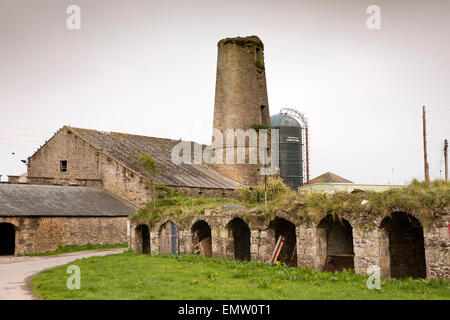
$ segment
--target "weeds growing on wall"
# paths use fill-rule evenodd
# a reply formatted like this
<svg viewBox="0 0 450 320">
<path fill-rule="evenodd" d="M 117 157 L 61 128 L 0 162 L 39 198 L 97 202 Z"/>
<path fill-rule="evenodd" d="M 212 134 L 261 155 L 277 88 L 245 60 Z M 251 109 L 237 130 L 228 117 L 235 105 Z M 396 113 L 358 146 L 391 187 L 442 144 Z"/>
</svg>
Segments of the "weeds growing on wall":
<svg viewBox="0 0 450 320">
<path fill-rule="evenodd" d="M 156 210 L 154 207 L 152 202 L 148 203 L 145 207 L 141 208 L 137 213 L 130 216 L 130 219 L 134 221 L 138 224 L 143 223 L 147 224 L 151 227 L 160 220 L 165 217 L 172 217 L 179 222 L 187 221 L 191 217 L 199 214 L 203 214 L 206 209 L 216 208 L 222 204 L 229 203 L 239 203 L 239 201 L 228 198 L 196 198 L 181 196 L 178 192 L 174 192 L 172 188 L 156 184 L 155 189 L 163 192 L 158 194 L 156 201 Z"/>
<path fill-rule="evenodd" d="M 300 223 L 318 222 L 329 213 L 337 220 L 341 220 L 345 216 L 357 216 L 364 212 L 371 216 L 380 215 L 384 217 L 398 211 L 418 214 L 426 224 L 431 223 L 438 216 L 444 214 L 450 205 L 450 182 L 438 180 L 428 183 L 415 181 L 403 188 L 396 188 L 381 192 L 338 192 L 330 194 L 311 192 L 293 192 L 278 178 L 268 178 L 267 182 L 268 204 L 264 205 L 264 183 L 254 187 L 243 187 L 238 189 L 238 200 L 226 198 L 193 198 L 174 195 L 169 192 L 157 199 L 157 209 L 154 210 L 148 205 L 130 218 L 152 225 L 165 216 L 171 216 L 180 221 L 187 220 L 192 216 L 204 213 L 204 209 L 212 209 L 226 203 L 232 203 L 241 204 L 249 209 L 243 211 L 242 216 L 248 220 L 260 223 L 268 222 L 281 212 L 291 217 L 293 221 Z"/>
</svg>

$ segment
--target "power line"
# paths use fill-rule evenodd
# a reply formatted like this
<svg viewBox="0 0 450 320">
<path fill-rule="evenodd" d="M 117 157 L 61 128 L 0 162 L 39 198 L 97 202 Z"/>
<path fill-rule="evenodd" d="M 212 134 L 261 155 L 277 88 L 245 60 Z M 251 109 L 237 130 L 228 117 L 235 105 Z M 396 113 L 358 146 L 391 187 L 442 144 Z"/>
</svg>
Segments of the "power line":
<svg viewBox="0 0 450 320">
<path fill-rule="evenodd" d="M 0 145 L 6 145 L 18 147 L 33 148 L 31 145 L 20 145 L 5 143 L 1 143 L 0 141 Z"/>
<path fill-rule="evenodd" d="M 430 112 L 437 112 L 450 111 L 450 109 L 439 109 L 441 110 L 437 110 L 427 111 Z"/>
<path fill-rule="evenodd" d="M 11 126 L 5 125 L 0 124 L 0 127 L 4 127 L 23 130 L 35 131 L 44 132 L 48 134 L 50 130 L 44 130 L 34 129 L 18 127 Z"/>
<path fill-rule="evenodd" d="M 40 138 L 44 138 L 44 136 L 31 135 L 27 134 L 18 133 L 12 132 L 0 132 L 0 134 L 18 135 L 23 136 L 29 137 Z"/>
</svg>

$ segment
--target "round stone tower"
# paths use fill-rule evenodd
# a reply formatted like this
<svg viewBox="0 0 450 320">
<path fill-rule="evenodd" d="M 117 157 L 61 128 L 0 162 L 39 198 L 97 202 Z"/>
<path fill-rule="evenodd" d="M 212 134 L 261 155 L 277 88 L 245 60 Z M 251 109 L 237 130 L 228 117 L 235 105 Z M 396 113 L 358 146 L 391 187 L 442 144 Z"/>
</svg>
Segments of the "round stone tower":
<svg viewBox="0 0 450 320">
<path fill-rule="evenodd" d="M 227 38 L 218 42 L 218 50 L 214 117 L 213 128 L 223 134 L 223 145 L 218 145 L 213 136 L 213 149 L 216 155 L 223 151 L 223 164 L 214 164 L 215 170 L 234 181 L 247 185 L 256 185 L 261 177 L 260 170 L 263 165 L 258 156 L 258 161 L 255 165 L 252 152 L 257 152 L 257 146 L 251 138 L 246 138 L 245 146 L 234 144 L 226 143 L 226 129 L 236 130 L 241 129 L 249 134 L 249 129 L 266 126 L 270 128 L 270 120 L 265 73 L 264 54 L 264 47 L 262 41 L 256 36 L 245 37 Z M 234 161 L 227 160 L 226 152 L 234 151 Z M 239 153 L 245 153 L 245 163 L 236 159 Z M 270 137 L 268 142 L 270 146 Z"/>
</svg>

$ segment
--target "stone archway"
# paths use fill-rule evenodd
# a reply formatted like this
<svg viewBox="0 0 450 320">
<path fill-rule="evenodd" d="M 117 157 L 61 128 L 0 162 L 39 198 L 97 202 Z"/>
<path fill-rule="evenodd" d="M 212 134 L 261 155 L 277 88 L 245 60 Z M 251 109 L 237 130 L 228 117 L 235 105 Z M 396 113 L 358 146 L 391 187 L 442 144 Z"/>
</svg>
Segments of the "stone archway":
<svg viewBox="0 0 450 320">
<path fill-rule="evenodd" d="M 171 221 L 168 221 L 161 225 L 159 232 L 160 248 L 160 254 L 173 254 L 177 255 L 179 250 L 178 239 L 178 229 L 175 223 Z"/>
<path fill-rule="evenodd" d="M 319 254 L 319 270 L 334 272 L 336 271 L 341 272 L 345 269 L 354 269 L 353 229 L 350 223 L 345 219 L 340 220 L 334 219 L 332 215 L 328 215 L 321 220 L 317 227 Z"/>
<path fill-rule="evenodd" d="M 15 251 L 15 235 L 16 231 L 14 225 L 10 223 L 0 223 L 0 255 L 14 255 Z"/>
<path fill-rule="evenodd" d="M 387 241 L 381 241 L 382 249 L 388 253 L 382 258 L 386 259 L 380 263 L 382 270 L 382 274 L 395 278 L 404 278 L 408 277 L 417 278 L 426 278 L 426 265 L 423 228 L 419 220 L 412 215 L 401 212 L 397 212 L 388 217 L 384 218 L 380 223 L 381 233 Z"/>
<path fill-rule="evenodd" d="M 234 259 L 243 260 L 250 260 L 251 256 L 250 251 L 250 228 L 242 219 L 238 218 L 233 218 L 226 226 L 228 233 L 228 243 L 227 250 L 233 255 Z"/>
<path fill-rule="evenodd" d="M 203 220 L 199 220 L 194 223 L 191 229 L 192 235 L 192 244 L 193 252 L 191 253 L 197 254 L 201 254 L 207 257 L 212 257 L 212 246 L 211 229 L 209 225 Z"/>
<path fill-rule="evenodd" d="M 297 266 L 297 252 L 296 245 L 297 241 L 296 236 L 296 229 L 295 225 L 291 222 L 283 218 L 277 217 L 269 223 L 269 229 L 273 236 L 275 245 L 281 235 L 284 239 L 283 245 L 279 254 L 277 260 L 291 266 Z"/>
<path fill-rule="evenodd" d="M 136 246 L 137 252 L 145 254 L 149 254 L 151 253 L 150 242 L 150 233 L 149 229 L 147 225 L 142 224 L 136 227 Z"/>
</svg>

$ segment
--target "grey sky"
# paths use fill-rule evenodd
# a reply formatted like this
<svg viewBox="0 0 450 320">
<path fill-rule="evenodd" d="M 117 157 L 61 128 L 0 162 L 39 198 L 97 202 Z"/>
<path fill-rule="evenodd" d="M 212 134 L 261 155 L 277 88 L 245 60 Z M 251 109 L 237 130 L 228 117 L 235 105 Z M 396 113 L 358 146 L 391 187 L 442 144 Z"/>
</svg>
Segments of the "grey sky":
<svg viewBox="0 0 450 320">
<path fill-rule="evenodd" d="M 164 1 L 60 0 L 46 1 L 0 0 L 0 174 L 22 174 L 27 167 L 19 161 L 28 157 L 62 125 L 211 143 L 217 51 L 217 42 L 224 37 L 258 35 L 265 44 L 265 59 L 270 113 L 275 114 L 283 107 L 292 107 L 304 112 L 309 119 L 311 136 L 311 177 L 330 171 L 359 183 L 404 183 L 415 177 L 423 180 L 423 167 L 421 105 L 426 105 L 429 111 L 428 128 L 430 173 L 432 178 L 443 176 L 442 145 L 445 138 L 450 139 L 450 1 L 373 0 L 249 1 Z M 66 9 L 71 3 L 81 6 L 82 30 L 70 32 L 66 27 Z M 368 30 L 366 26 L 366 9 L 371 3 L 381 7 L 381 30 Z"/>
</svg>

